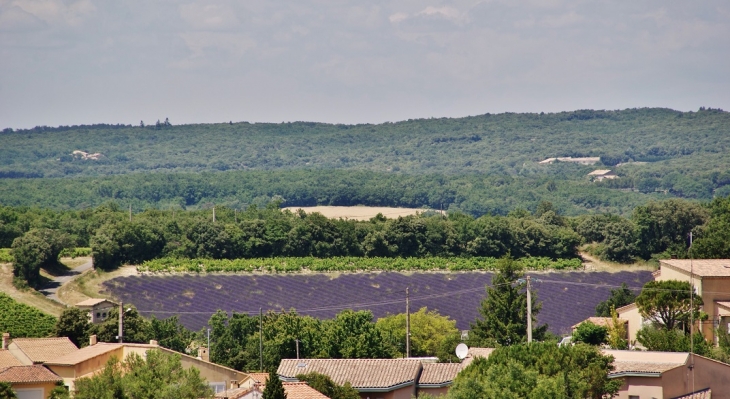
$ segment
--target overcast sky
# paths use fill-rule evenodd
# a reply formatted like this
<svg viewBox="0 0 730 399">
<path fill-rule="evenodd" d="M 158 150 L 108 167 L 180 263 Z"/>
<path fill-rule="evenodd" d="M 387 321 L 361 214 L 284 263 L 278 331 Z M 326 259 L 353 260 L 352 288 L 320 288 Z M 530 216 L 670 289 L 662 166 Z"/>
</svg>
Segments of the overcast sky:
<svg viewBox="0 0 730 399">
<path fill-rule="evenodd" d="M 97 123 L 153 123 L 168 116 L 173 124 L 233 121 L 315 121 L 345 123 L 397 121 L 411 118 L 450 117 L 503 112 L 551 112 L 580 109 L 620 109 L 636 107 L 668 107 L 681 110 L 695 110 L 701 106 L 730 109 L 730 0 L 676 1 L 572 1 L 564 0 L 446 1 L 410 0 L 327 1 L 305 0 L 232 1 L 114 0 L 0 0 L 0 129 Z"/>
</svg>

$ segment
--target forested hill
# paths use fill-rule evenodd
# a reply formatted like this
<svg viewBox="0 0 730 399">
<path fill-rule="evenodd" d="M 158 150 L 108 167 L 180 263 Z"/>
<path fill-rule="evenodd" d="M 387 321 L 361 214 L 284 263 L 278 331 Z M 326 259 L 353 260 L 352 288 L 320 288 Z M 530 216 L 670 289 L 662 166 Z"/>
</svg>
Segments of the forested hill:
<svg viewBox="0 0 730 399">
<path fill-rule="evenodd" d="M 160 123 L 145 126 L 97 125 L 16 130 L 6 129 L 0 133 L 0 205 L 82 208 L 112 201 L 141 210 L 151 207 L 175 207 L 192 208 L 220 204 L 242 209 L 250 203 L 263 204 L 282 198 L 285 206 L 326 205 L 365 205 L 446 208 L 476 215 L 505 214 L 517 208 L 535 209 L 541 200 L 551 201 L 562 214 L 605 212 L 625 214 L 648 200 L 675 197 L 705 200 L 730 195 L 730 113 L 710 108 L 691 112 L 647 108 L 616 111 L 586 110 L 548 114 L 490 114 L 461 118 L 422 119 L 380 124 L 339 125 L 305 122 L 283 123 L 235 123 L 180 125 Z M 601 157 L 596 166 L 562 162 L 546 165 L 538 162 L 550 157 Z M 593 183 L 587 173 L 611 168 L 620 178 Z"/>
<path fill-rule="evenodd" d="M 583 156 L 601 157 L 608 164 L 632 161 L 654 162 L 696 157 L 717 160 L 701 169 L 712 169 L 730 147 L 730 114 L 717 110 L 684 113 L 666 109 L 631 109 L 620 111 L 580 111 L 549 114 L 522 114 L 510 113 L 459 118 L 424 119 L 382 124 L 338 125 L 304 122 L 274 124 L 268 123 L 237 123 L 180 125 L 154 124 L 143 127 L 104 125 L 62 127 L 11 131 L 6 129 L 0 136 L 0 173 L 5 177 L 41 177 L 92 176 L 138 172 L 189 172 L 235 170 L 263 170 L 313 168 L 363 169 L 387 172 L 460 174 L 468 173 L 520 174 L 535 167 L 534 163 L 548 157 Z M 83 154 L 72 155 L 76 150 L 91 154 L 100 153 L 98 159 L 85 158 Z"/>
</svg>

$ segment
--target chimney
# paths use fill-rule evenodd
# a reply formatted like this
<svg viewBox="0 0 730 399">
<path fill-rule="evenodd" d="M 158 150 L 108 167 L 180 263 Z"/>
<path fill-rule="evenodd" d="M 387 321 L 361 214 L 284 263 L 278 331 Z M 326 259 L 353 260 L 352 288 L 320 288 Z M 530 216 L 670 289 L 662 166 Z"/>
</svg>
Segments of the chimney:
<svg viewBox="0 0 730 399">
<path fill-rule="evenodd" d="M 3 333 L 2 340 L 2 350 L 7 350 L 10 340 L 10 334 L 8 333 Z"/>
<path fill-rule="evenodd" d="M 158 346 L 158 341 L 156 340 L 150 340 L 149 344 L 154 346 Z"/>
<path fill-rule="evenodd" d="M 92 335 L 90 336 L 89 345 L 92 346 L 93 346 L 97 344 L 97 335 Z"/>
<path fill-rule="evenodd" d="M 198 357 L 203 360 L 207 362 L 209 361 L 209 357 L 208 348 L 203 347 L 199 347 L 198 350 Z"/>
</svg>

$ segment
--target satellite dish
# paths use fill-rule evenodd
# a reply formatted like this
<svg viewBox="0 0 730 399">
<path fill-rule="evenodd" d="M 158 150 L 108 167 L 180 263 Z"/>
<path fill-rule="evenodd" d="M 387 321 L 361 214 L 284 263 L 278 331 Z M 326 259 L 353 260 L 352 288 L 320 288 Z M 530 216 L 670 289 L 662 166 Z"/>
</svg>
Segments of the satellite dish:
<svg viewBox="0 0 730 399">
<path fill-rule="evenodd" d="M 456 348 L 455 352 L 457 357 L 461 360 L 463 360 L 468 354 L 468 347 L 465 343 L 460 343 Z"/>
</svg>

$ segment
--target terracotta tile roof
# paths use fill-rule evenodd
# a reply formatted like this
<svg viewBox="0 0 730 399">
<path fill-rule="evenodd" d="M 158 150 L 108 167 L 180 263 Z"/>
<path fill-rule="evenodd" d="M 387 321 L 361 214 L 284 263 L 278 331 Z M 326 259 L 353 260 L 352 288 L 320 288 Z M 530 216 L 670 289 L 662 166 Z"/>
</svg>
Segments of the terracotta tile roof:
<svg viewBox="0 0 730 399">
<path fill-rule="evenodd" d="M 283 382 L 283 384 L 287 399 L 330 399 L 330 398 L 311 387 L 306 382 Z M 260 385 L 256 387 L 244 387 L 232 389 L 214 394 L 216 398 L 222 398 L 226 397 L 230 399 L 238 399 L 243 397 L 255 390 L 262 393 L 265 388 L 265 385 Z"/>
<path fill-rule="evenodd" d="M 617 308 L 615 309 L 617 313 L 619 313 L 631 310 L 637 308 L 637 307 L 636 303 L 632 303 L 619 308 Z"/>
<path fill-rule="evenodd" d="M 468 353 L 466 357 L 461 361 L 462 368 L 465 368 L 470 365 L 474 358 L 481 357 L 488 358 L 495 349 L 496 348 L 485 348 L 473 347 L 468 349 Z"/>
<path fill-rule="evenodd" d="M 609 327 L 612 322 L 612 317 L 590 317 L 572 326 L 571 328 L 575 329 L 581 324 L 585 322 L 590 322 L 598 326 Z M 624 324 L 628 323 L 628 321 L 624 319 L 618 318 L 618 321 Z"/>
<path fill-rule="evenodd" d="M 260 383 L 264 384 L 268 379 L 269 374 L 267 373 L 247 373 L 254 381 Z"/>
<path fill-rule="evenodd" d="M 288 399 L 328 399 L 330 398 L 323 394 L 311 387 L 305 382 L 284 382 L 283 385 Z"/>
<path fill-rule="evenodd" d="M 30 383 L 53 382 L 62 381 L 62 378 L 52 372 L 43 366 L 39 365 L 34 365 L 32 366 L 15 366 L 6 368 L 0 371 L 0 381 L 15 383 Z"/>
<path fill-rule="evenodd" d="M 394 389 L 400 386 L 413 384 L 421 366 L 421 361 L 416 359 L 287 359 L 282 359 L 277 372 L 283 379 L 295 379 L 296 375 L 316 372 L 327 375 L 336 383 L 341 385 L 348 382 L 356 389 L 361 391 L 371 389 Z"/>
<path fill-rule="evenodd" d="M 18 338 L 11 341 L 34 363 L 43 363 L 49 360 L 77 351 L 79 349 L 66 337 L 59 337 L 57 338 Z"/>
<path fill-rule="evenodd" d="M 711 393 L 712 393 L 710 388 L 708 388 L 700 391 L 673 398 L 671 399 L 711 399 Z"/>
<path fill-rule="evenodd" d="M 603 350 L 604 355 L 610 355 L 614 357 L 614 369 L 608 376 L 616 376 L 627 373 L 655 374 L 657 377 L 664 372 L 686 364 L 689 356 L 688 352 L 665 352 L 643 351 L 613 350 Z"/>
<path fill-rule="evenodd" d="M 76 304 L 75 306 L 78 307 L 90 307 L 106 301 L 112 304 L 116 305 L 115 303 L 107 299 L 101 298 L 92 298 L 85 300 Z"/>
<path fill-rule="evenodd" d="M 422 371 L 418 381 L 418 385 L 443 385 L 450 384 L 454 380 L 461 369 L 461 363 L 424 363 Z"/>
<path fill-rule="evenodd" d="M 13 366 L 19 366 L 24 365 L 8 350 L 0 349 L 0 369 L 1 369 Z"/>
<path fill-rule="evenodd" d="M 57 357 L 45 362 L 46 365 L 75 365 L 95 357 L 123 347 L 126 344 L 112 343 L 97 343 L 96 345 L 88 346 L 73 352 Z"/>
<path fill-rule="evenodd" d="M 689 273 L 691 268 L 694 274 L 703 277 L 730 277 L 730 259 L 696 259 L 691 261 L 687 259 L 669 259 L 667 260 L 661 260 L 659 265 L 666 265 L 675 269 L 681 270 Z"/>
</svg>

